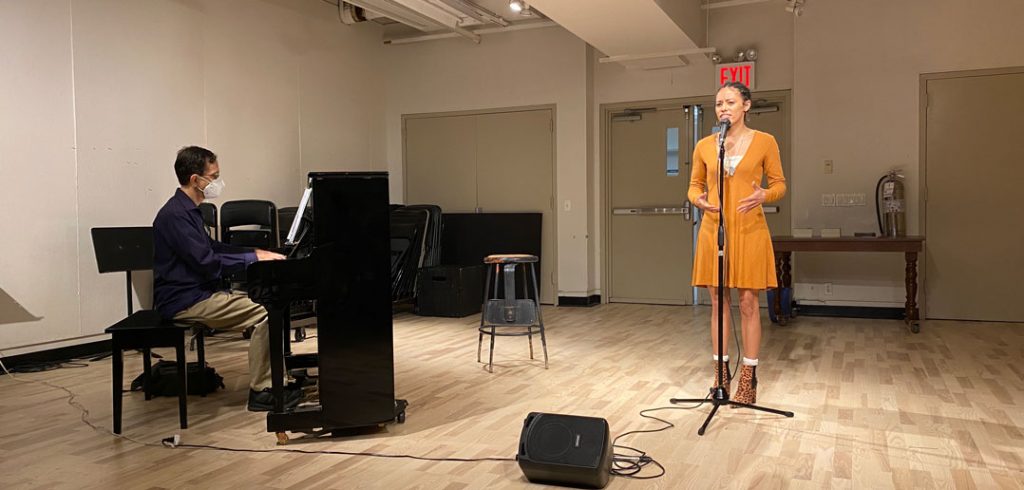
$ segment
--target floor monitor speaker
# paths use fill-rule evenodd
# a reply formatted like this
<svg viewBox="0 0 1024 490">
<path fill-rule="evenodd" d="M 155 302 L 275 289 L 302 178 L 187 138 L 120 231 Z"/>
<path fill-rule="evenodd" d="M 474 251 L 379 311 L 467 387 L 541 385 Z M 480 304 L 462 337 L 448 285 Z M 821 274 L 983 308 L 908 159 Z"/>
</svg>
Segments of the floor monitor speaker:
<svg viewBox="0 0 1024 490">
<path fill-rule="evenodd" d="M 529 481 L 533 482 L 587 488 L 602 488 L 606 486 L 610 475 L 612 454 L 609 425 L 605 419 L 579 416 L 532 412 L 524 420 L 517 457 L 518 464 Z"/>
</svg>

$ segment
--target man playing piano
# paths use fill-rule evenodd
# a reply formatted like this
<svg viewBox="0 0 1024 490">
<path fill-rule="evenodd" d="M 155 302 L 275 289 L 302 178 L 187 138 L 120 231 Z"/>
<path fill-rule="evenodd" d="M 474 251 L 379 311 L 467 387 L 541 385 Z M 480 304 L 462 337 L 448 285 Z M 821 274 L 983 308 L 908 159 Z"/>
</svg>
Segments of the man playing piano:
<svg viewBox="0 0 1024 490">
<path fill-rule="evenodd" d="M 180 186 L 158 213 L 153 223 L 154 237 L 154 304 L 164 318 L 200 322 L 217 329 L 242 329 L 255 325 L 249 348 L 250 391 L 247 408 L 252 411 L 270 411 L 273 407 L 267 312 L 264 307 L 251 301 L 245 294 L 220 288 L 222 277 L 241 270 L 256 261 L 285 259 L 284 255 L 264 250 L 233 246 L 212 240 L 204 228 L 199 204 L 205 200 L 218 197 L 224 187 L 216 155 L 205 148 L 190 146 L 178 151 L 174 169 Z M 285 389 L 285 408 L 294 408 L 301 399 L 302 391 L 298 387 Z"/>
</svg>

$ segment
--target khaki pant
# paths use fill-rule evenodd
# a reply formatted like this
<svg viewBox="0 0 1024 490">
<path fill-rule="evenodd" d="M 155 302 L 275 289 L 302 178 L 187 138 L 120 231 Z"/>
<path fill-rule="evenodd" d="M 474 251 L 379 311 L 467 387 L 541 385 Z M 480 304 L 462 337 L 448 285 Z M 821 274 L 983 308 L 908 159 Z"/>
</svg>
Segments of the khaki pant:
<svg viewBox="0 0 1024 490">
<path fill-rule="evenodd" d="M 271 387 L 271 369 L 270 365 L 268 313 L 264 307 L 250 300 L 245 293 L 230 291 L 218 291 L 208 298 L 175 315 L 175 320 L 199 321 L 213 329 L 222 329 L 243 330 L 250 326 L 256 326 L 249 343 L 249 355 L 250 388 L 256 391 Z"/>
</svg>

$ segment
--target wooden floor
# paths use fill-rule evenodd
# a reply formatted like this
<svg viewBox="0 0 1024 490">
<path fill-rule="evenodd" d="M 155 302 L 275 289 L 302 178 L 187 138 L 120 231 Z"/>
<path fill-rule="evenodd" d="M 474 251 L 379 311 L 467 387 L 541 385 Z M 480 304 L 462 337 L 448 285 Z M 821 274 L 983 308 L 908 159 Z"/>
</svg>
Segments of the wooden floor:
<svg viewBox="0 0 1024 490">
<path fill-rule="evenodd" d="M 613 478 L 608 488 L 1024 488 L 1024 325 L 928 321 L 917 336 L 896 321 L 802 317 L 786 327 L 766 327 L 759 371 L 759 403 L 796 412 L 794 419 L 742 410 L 721 410 L 703 438 L 695 434 L 710 407 L 656 412 L 677 426 L 661 433 L 629 436 L 622 443 L 645 450 L 668 468 L 666 476 L 653 482 Z M 396 395 L 409 400 L 408 421 L 377 434 L 347 439 L 293 440 L 292 448 L 464 457 L 514 457 L 523 418 L 531 410 L 603 417 L 609 421 L 613 434 L 661 425 L 638 416 L 640 409 L 665 406 L 670 397 L 704 397 L 712 380 L 707 307 L 610 305 L 591 308 L 551 308 L 546 310 L 551 369 L 528 357 L 526 338 L 498 338 L 495 373 L 488 373 L 476 360 L 476 318 L 455 320 L 399 314 L 395 319 Z M 331 455 L 236 453 L 146 446 L 89 428 L 61 390 L 0 376 L 0 488 L 410 488 L 439 489 L 528 487 L 515 462 L 431 462 Z M 207 357 L 225 378 L 227 389 L 205 398 L 189 397 L 190 428 L 178 430 L 176 398 L 161 398 L 146 402 L 138 392 L 125 396 L 125 436 L 151 444 L 180 431 L 184 443 L 275 449 L 273 434 L 266 434 L 264 414 L 246 412 L 247 379 L 246 344 L 232 335 L 211 339 Z M 17 376 L 24 381 L 42 380 L 73 389 L 92 423 L 110 428 L 110 360 L 80 368 Z M 140 355 L 126 356 L 127 379 L 139 371 Z M 316 340 L 309 340 L 295 350 L 308 350 Z"/>
</svg>

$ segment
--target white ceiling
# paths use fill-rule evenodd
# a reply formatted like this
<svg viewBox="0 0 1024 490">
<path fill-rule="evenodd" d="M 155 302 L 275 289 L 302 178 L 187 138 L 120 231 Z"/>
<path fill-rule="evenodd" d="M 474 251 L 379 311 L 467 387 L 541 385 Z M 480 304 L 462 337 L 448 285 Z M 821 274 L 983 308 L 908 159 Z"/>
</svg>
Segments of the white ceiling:
<svg viewBox="0 0 1024 490">
<path fill-rule="evenodd" d="M 584 3 L 577 0 L 534 0 L 531 4 L 568 30 L 609 56 L 655 53 L 696 47 L 696 45 L 654 0 L 588 0 Z"/>
<path fill-rule="evenodd" d="M 707 13 L 699 8 L 703 0 L 528 0 L 528 4 L 543 16 L 524 16 L 512 11 L 507 0 L 466 0 L 497 15 L 512 25 L 522 25 L 547 17 L 595 48 L 613 61 L 619 61 L 632 68 L 652 69 L 684 66 L 693 62 L 708 62 L 706 57 L 695 52 L 703 46 L 703 17 Z M 425 4 L 424 7 L 434 7 L 444 0 L 370 0 L 408 5 Z M 486 28 L 495 28 L 495 24 L 481 24 L 470 19 L 463 19 L 457 25 L 469 31 Z M 410 32 L 396 26 L 391 29 L 389 38 L 410 37 Z M 452 31 L 439 26 L 435 29 L 419 30 L 431 34 Z M 690 26 L 690 35 L 680 26 Z M 420 36 L 425 40 L 439 36 Z"/>
</svg>

